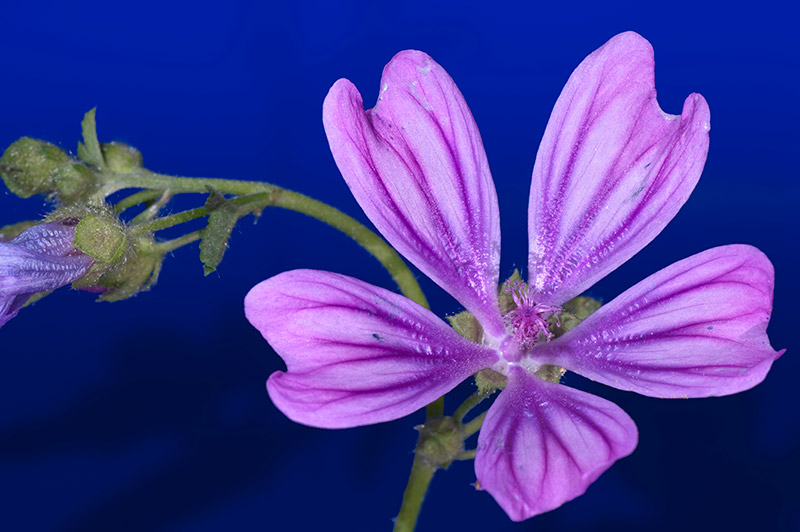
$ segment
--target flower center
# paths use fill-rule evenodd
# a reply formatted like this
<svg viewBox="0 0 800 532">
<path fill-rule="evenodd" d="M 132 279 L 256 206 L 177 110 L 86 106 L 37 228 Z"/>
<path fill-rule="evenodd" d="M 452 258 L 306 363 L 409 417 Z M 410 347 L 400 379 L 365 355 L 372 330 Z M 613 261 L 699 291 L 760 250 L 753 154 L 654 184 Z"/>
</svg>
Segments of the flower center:
<svg viewBox="0 0 800 532">
<path fill-rule="evenodd" d="M 527 284 L 519 280 L 506 283 L 505 293 L 510 295 L 515 305 L 513 309 L 507 312 L 503 318 L 509 334 L 520 349 L 529 352 L 542 338 L 547 342 L 555 336 L 550 330 L 549 316 L 555 316 L 556 324 L 560 326 L 558 317 L 561 312 L 561 308 L 557 306 L 537 303 L 533 300 L 532 290 L 528 288 Z"/>
</svg>

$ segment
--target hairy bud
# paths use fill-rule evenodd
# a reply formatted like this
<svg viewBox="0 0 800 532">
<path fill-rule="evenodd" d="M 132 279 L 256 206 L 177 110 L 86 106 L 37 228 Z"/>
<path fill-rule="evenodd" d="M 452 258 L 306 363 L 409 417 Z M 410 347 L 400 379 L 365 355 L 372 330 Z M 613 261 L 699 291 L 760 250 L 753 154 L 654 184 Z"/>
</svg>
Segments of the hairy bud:
<svg viewBox="0 0 800 532">
<path fill-rule="evenodd" d="M 129 173 L 134 172 L 142 168 L 143 158 L 141 152 L 136 148 L 120 142 L 111 142 L 109 143 L 101 143 L 101 148 L 106 165 L 111 170 L 118 173 Z"/>
<path fill-rule="evenodd" d="M 73 159 L 56 145 L 43 141 L 27 137 L 23 137 L 10 145 L 0 160 L 0 174 L 7 187 L 15 194 L 24 198 L 39 194 L 57 193 L 62 197 L 67 199 L 76 198 L 86 191 L 94 182 L 94 176 L 88 168 Z"/>
</svg>

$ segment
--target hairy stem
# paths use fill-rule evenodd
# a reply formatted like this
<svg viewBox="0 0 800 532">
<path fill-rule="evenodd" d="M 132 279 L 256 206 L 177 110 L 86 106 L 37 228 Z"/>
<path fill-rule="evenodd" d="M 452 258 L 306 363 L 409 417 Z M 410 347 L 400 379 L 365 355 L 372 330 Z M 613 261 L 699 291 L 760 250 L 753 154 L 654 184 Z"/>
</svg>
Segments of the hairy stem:
<svg viewBox="0 0 800 532">
<path fill-rule="evenodd" d="M 464 417 L 475 407 L 487 397 L 478 390 L 469 397 L 457 408 L 452 417 L 456 419 L 459 423 L 462 422 Z"/>
<path fill-rule="evenodd" d="M 256 209 L 271 206 L 284 208 L 305 214 L 332 226 L 349 236 L 375 257 L 388 271 L 404 296 L 429 309 L 427 301 L 413 274 L 397 252 L 379 236 L 359 222 L 335 208 L 307 196 L 266 183 L 258 182 L 203 178 L 185 178 L 168 176 L 147 171 L 119 175 L 102 191 L 105 195 L 127 188 L 139 188 L 169 190 L 173 193 L 208 193 L 212 188 L 220 193 L 240 196 L 230 201 L 243 207 L 243 215 Z M 410 532 L 414 530 L 421 507 L 429 485 L 437 468 L 416 453 L 395 525 L 394 532 Z M 148 231 L 155 231 L 203 216 L 208 213 L 203 207 L 165 217 L 139 226 Z M 426 422 L 444 415 L 444 396 L 426 406 Z M 172 250 L 201 237 L 200 233 L 196 232 L 163 244 Z M 152 197 L 139 192 L 125 199 L 122 210 L 143 201 L 149 201 Z"/>
<path fill-rule="evenodd" d="M 254 208 L 272 206 L 300 212 L 319 220 L 345 233 L 372 254 L 388 271 L 404 295 L 428 309 L 427 301 L 413 274 L 397 252 L 379 236 L 359 222 L 335 208 L 304 195 L 262 182 L 204 178 L 173 177 L 144 170 L 140 172 L 116 175 L 102 193 L 109 194 L 114 191 L 129 188 L 141 188 L 169 190 L 173 193 L 206 193 L 212 188 L 224 194 L 245 195 L 231 200 L 236 204 L 249 195 L 248 204 Z M 200 208 L 169 216 L 141 226 L 144 230 L 158 230 L 202 216 Z M 135 194 L 122 200 L 124 206 L 135 201 L 150 197 L 143 194 L 136 198 Z M 262 204 L 255 200 L 255 196 L 261 196 Z"/>
<path fill-rule="evenodd" d="M 394 532 L 412 532 L 415 528 L 420 510 L 429 485 L 437 468 L 435 465 L 428 463 L 420 454 L 415 454 L 410 476 L 403 497 L 401 508 L 394 522 Z"/>
<path fill-rule="evenodd" d="M 202 230 L 198 230 L 174 239 L 162 242 L 159 242 L 154 245 L 157 250 L 163 253 L 166 253 L 198 240 L 202 239 Z"/>
<path fill-rule="evenodd" d="M 114 210 L 115 214 L 119 214 L 136 205 L 157 199 L 163 195 L 163 190 L 146 189 L 127 196 L 114 205 Z"/>
</svg>

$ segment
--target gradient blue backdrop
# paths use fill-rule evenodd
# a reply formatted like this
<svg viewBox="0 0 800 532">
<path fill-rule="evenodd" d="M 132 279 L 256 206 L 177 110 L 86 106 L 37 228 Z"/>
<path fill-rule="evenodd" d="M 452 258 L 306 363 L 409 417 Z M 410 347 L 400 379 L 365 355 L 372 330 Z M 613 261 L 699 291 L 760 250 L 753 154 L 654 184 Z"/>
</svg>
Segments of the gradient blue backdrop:
<svg viewBox="0 0 800 532">
<path fill-rule="evenodd" d="M 533 160 L 551 108 L 570 72 L 589 53 L 619 31 L 637 30 L 656 47 L 658 100 L 667 112 L 678 113 L 688 92 L 702 92 L 712 107 L 711 150 L 703 177 L 687 205 L 654 242 L 592 290 L 607 300 L 661 267 L 709 247 L 733 243 L 755 244 L 772 258 L 777 274 L 774 312 L 769 331 L 775 348 L 790 348 L 759 387 L 736 396 L 692 401 L 657 400 L 599 387 L 568 374 L 566 382 L 598 393 L 622 406 L 640 426 L 640 447 L 590 486 L 587 494 L 555 511 L 518 525 L 510 522 L 488 494 L 474 491 L 472 463 L 458 463 L 436 477 L 422 513 L 420 532 L 452 524 L 452 530 L 800 530 L 800 418 L 797 387 L 798 216 L 800 42 L 793 15 L 766 1 L 744 11 L 697 2 L 552 3 L 455 2 L 245 2 L 173 4 L 165 1 L 128 3 L 18 2 L 4 4 L 0 59 L 3 149 L 22 134 L 47 139 L 73 151 L 83 112 L 97 105 L 100 139 L 125 141 L 140 148 L 150 169 L 173 174 L 266 180 L 312 195 L 366 221 L 339 175 L 326 144 L 320 106 L 329 87 L 340 76 L 353 80 L 372 106 L 383 66 L 399 49 L 416 48 L 430 53 L 456 79 L 479 124 L 497 187 L 502 216 L 504 275 L 525 264 L 527 196 Z M 23 312 L 0 332 L 0 529 L 14 531 L 389 530 L 406 480 L 420 416 L 353 430 L 327 431 L 292 424 L 268 401 L 263 381 L 283 364 L 243 317 L 242 299 L 249 288 L 264 278 L 294 267 L 320 268 L 345 273 L 391 288 L 392 282 L 373 259 L 341 234 L 300 215 L 275 209 L 237 228 L 219 272 L 204 279 L 195 246 L 179 250 L 167 261 L 157 287 L 126 302 L 95 305 L 92 294 L 63 290 Z M 47 213 L 39 199 L 20 200 L 4 191 L 0 197 L 0 225 Z M 422 278 L 435 312 L 442 315 L 458 308 L 441 290 Z"/>
</svg>

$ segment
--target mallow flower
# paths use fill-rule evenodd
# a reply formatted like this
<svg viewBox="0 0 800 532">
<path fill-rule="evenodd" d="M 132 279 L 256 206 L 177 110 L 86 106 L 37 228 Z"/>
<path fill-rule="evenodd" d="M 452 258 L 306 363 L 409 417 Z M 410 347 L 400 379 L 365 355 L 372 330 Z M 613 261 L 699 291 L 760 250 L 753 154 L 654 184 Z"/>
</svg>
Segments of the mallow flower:
<svg viewBox="0 0 800 532">
<path fill-rule="evenodd" d="M 93 264 L 93 259 L 72 246 L 76 224 L 64 222 L 49 222 L 27 228 L 9 242 L 0 242 L 0 327 L 17 315 L 19 311 L 33 294 L 52 290 L 73 282 L 86 274 Z"/>
<path fill-rule="evenodd" d="M 556 508 L 579 495 L 616 460 L 634 451 L 638 430 L 629 416 L 612 402 L 536 376 L 545 365 L 558 366 L 613 387 L 663 398 L 720 396 L 745 390 L 762 381 L 779 353 L 771 348 L 766 333 L 771 308 L 774 274 L 770 261 L 757 249 L 744 245 L 719 246 L 680 261 L 641 281 L 558 338 L 550 339 L 547 322 L 568 301 L 614 270 L 657 236 L 688 198 L 701 173 L 709 145 L 710 111 L 702 95 L 690 94 L 680 116 L 663 113 L 655 99 L 653 50 L 647 41 L 633 32 L 616 36 L 584 60 L 572 74 L 557 101 L 536 157 L 529 201 L 528 281 L 511 287 L 516 308 L 503 314 L 498 307 L 500 228 L 496 194 L 478 129 L 460 92 L 442 67 L 421 51 L 402 51 L 384 68 L 377 105 L 365 112 L 359 92 L 349 80 L 337 80 L 324 101 L 323 121 L 334 159 L 361 208 L 386 239 L 407 259 L 461 303 L 479 321 L 484 333 L 480 343 L 469 342 L 428 310 L 399 295 L 340 274 L 309 270 L 286 271 L 259 284 L 245 297 L 246 316 L 285 361 L 288 371 L 271 374 L 266 385 L 272 401 L 291 419 L 310 426 L 332 428 L 351 427 L 401 418 L 429 403 L 486 367 L 507 376 L 507 384 L 489 409 L 479 435 L 475 465 L 477 480 L 516 521 Z"/>
</svg>

